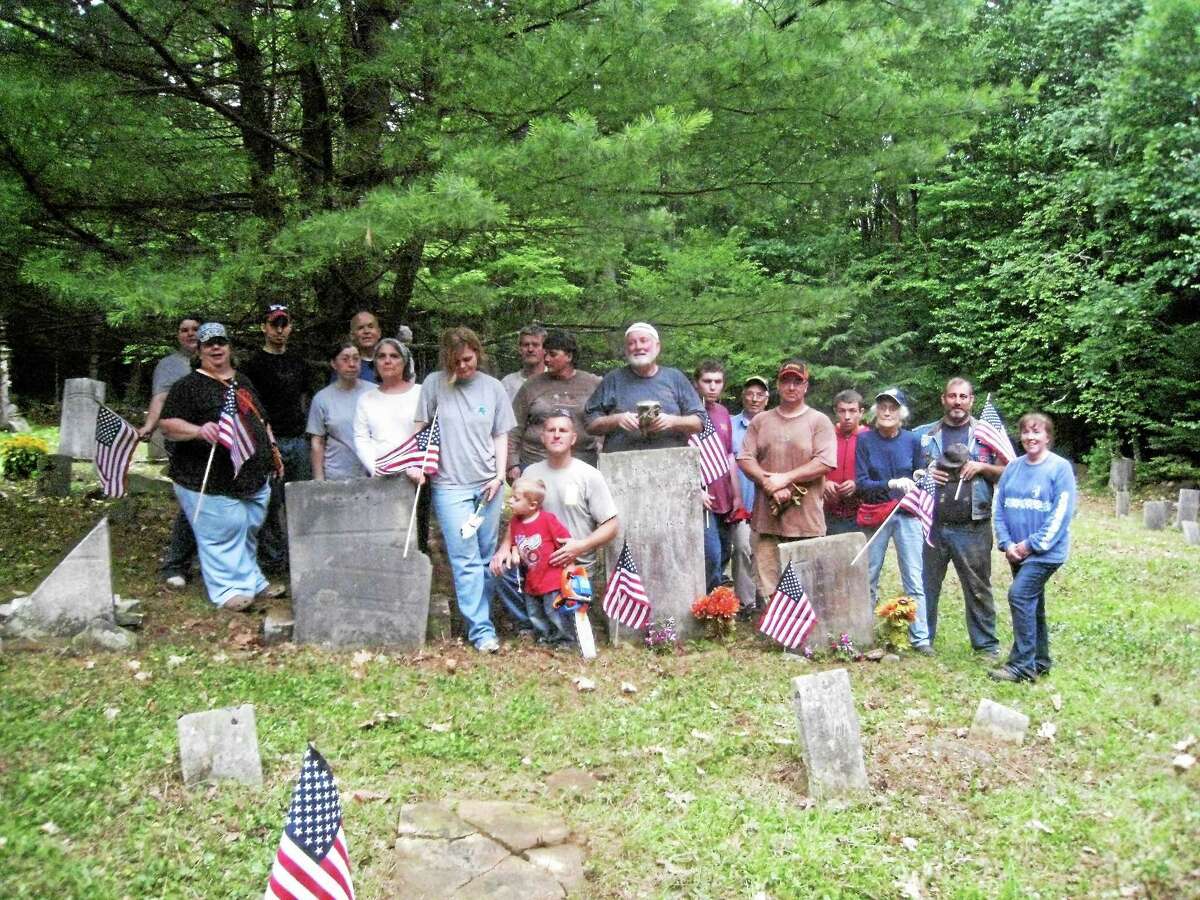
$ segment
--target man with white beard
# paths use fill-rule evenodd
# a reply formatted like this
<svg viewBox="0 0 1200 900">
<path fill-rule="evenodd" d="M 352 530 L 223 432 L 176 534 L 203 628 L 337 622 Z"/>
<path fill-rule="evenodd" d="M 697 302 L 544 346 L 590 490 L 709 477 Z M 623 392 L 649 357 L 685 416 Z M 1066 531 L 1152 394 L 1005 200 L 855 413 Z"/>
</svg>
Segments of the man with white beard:
<svg viewBox="0 0 1200 900">
<path fill-rule="evenodd" d="M 625 331 L 625 353 L 628 365 L 607 373 L 586 404 L 584 416 L 589 434 L 605 436 L 601 452 L 684 447 L 690 435 L 700 432 L 704 406 L 690 380 L 678 369 L 658 365 L 657 361 L 661 347 L 657 330 L 651 324 L 636 322 Z"/>
</svg>

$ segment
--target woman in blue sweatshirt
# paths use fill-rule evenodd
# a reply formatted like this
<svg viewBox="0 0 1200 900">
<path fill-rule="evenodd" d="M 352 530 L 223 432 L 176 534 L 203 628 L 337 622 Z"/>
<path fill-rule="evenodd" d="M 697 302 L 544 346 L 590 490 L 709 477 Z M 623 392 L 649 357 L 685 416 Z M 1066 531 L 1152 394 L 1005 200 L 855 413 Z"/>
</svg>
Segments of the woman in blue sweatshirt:
<svg viewBox="0 0 1200 900">
<path fill-rule="evenodd" d="M 1031 681 L 1049 671 L 1051 666 L 1045 611 L 1045 583 L 1066 560 L 1069 552 L 1069 529 L 1077 497 L 1073 468 L 1067 460 L 1049 451 L 1053 440 L 1053 421 L 1041 413 L 1026 413 L 1018 423 L 1021 443 L 1027 453 L 1007 466 L 997 485 L 993 513 L 998 549 L 1005 553 L 1013 571 L 1013 583 L 1008 594 L 1015 640 L 1006 665 L 989 672 L 991 679 L 1010 682 Z"/>
</svg>

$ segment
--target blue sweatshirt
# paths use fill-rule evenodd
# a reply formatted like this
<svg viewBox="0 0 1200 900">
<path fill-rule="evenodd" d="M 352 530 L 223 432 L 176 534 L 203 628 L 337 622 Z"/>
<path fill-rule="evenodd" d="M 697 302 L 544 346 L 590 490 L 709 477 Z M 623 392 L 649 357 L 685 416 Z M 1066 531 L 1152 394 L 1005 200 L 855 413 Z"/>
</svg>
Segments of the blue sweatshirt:
<svg viewBox="0 0 1200 900">
<path fill-rule="evenodd" d="M 1011 545 L 1027 540 L 1033 554 L 1028 558 L 1048 562 L 1065 563 L 1069 550 L 1069 528 L 1076 502 L 1076 487 L 1073 469 L 1068 460 L 1049 452 L 1039 464 L 1030 464 L 1025 456 L 1021 456 L 1006 467 L 997 485 L 993 513 L 993 519 L 999 550 L 1004 551 Z"/>
<path fill-rule="evenodd" d="M 900 478 L 912 478 L 915 470 L 921 467 L 922 450 L 919 439 L 912 431 L 901 429 L 893 438 L 884 438 L 874 428 L 858 435 L 856 446 L 855 481 L 862 500 L 868 503 L 879 503 L 901 498 L 904 492 L 889 489 L 887 484 L 889 480 Z"/>
</svg>

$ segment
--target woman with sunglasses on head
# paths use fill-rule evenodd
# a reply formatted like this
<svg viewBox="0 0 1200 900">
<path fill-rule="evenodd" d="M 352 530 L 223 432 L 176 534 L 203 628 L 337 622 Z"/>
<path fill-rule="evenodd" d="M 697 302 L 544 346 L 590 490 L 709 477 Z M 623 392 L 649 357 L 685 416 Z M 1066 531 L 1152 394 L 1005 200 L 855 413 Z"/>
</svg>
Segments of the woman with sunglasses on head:
<svg viewBox="0 0 1200 900">
<path fill-rule="evenodd" d="M 173 384 L 164 403 L 160 425 L 166 438 L 176 443 L 169 470 L 178 500 L 195 533 L 203 578 L 210 601 L 226 610 L 241 611 L 250 606 L 256 596 L 267 594 L 269 587 L 256 559 L 258 534 L 266 515 L 272 474 L 282 477 L 282 468 L 272 434 L 253 384 L 234 370 L 228 336 L 222 323 L 208 322 L 198 329 L 200 367 Z M 223 430 L 219 424 L 224 413 L 232 428 Z"/>
</svg>

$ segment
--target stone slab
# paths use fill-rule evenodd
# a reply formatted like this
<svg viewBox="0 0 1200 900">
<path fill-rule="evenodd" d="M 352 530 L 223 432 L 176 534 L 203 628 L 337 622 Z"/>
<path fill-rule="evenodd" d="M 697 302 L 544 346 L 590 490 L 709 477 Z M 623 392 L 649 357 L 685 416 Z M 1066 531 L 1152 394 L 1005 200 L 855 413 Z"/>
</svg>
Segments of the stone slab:
<svg viewBox="0 0 1200 900">
<path fill-rule="evenodd" d="M 481 873 L 493 869 L 511 855 L 502 845 L 481 834 L 471 834 L 459 839 L 432 839 L 402 836 L 397 839 L 395 846 L 395 870 L 397 874 L 389 896 L 417 900 L 458 896 L 458 891 Z"/>
<path fill-rule="evenodd" d="M 160 430 L 156 429 L 148 440 L 144 442 L 145 450 L 145 457 L 146 461 L 154 463 L 167 461 L 169 456 L 166 450 L 165 441 Z"/>
<path fill-rule="evenodd" d="M 415 534 L 407 558 L 402 555 L 415 488 L 405 477 L 295 482 L 286 485 L 287 499 L 291 589 L 295 641 L 337 647 L 387 646 L 407 650 L 419 648 L 425 642 L 432 577 L 431 560 L 417 549 Z"/>
<path fill-rule="evenodd" d="M 599 781 L 586 770 L 570 767 L 558 771 L 546 777 L 545 786 L 551 795 L 568 795 L 585 796 L 594 792 L 599 785 Z"/>
<path fill-rule="evenodd" d="M 1182 521 L 1181 526 L 1182 532 L 1185 540 L 1188 545 L 1195 546 L 1200 545 L 1200 523 L 1189 521 Z"/>
<path fill-rule="evenodd" d="M 1115 502 L 1115 515 L 1119 517 L 1129 516 L 1131 508 L 1131 496 L 1129 491 L 1125 490 L 1119 490 L 1114 492 Z"/>
<path fill-rule="evenodd" d="M 1167 524 L 1169 510 L 1168 501 L 1146 501 L 1143 505 L 1143 516 L 1145 528 L 1152 530 L 1163 530 Z"/>
<path fill-rule="evenodd" d="M 254 785 L 262 785 L 262 769 L 257 737 L 255 710 L 252 705 L 246 704 L 241 706 L 204 711 L 181 716 L 177 723 L 181 765 L 184 784 L 189 786 L 208 781 L 232 780 Z"/>
<path fill-rule="evenodd" d="M 402 836 L 455 840 L 476 832 L 474 827 L 464 822 L 441 802 L 420 802 L 402 805 L 398 818 L 397 833 Z"/>
<path fill-rule="evenodd" d="M 985 698 L 980 701 L 968 735 L 973 739 L 988 741 L 990 740 L 1018 744 L 1022 744 L 1029 725 L 1029 717 L 1011 708 Z"/>
<path fill-rule="evenodd" d="M 704 546 L 704 513 L 699 494 L 699 450 L 693 447 L 601 453 L 598 468 L 604 476 L 617 507 L 620 530 L 615 540 L 604 550 L 605 572 L 611 572 L 624 542 L 628 543 L 652 607 L 652 620 L 660 622 L 673 615 L 681 640 L 703 635 L 705 627 L 691 616 L 691 604 L 705 593 Z M 601 593 L 608 578 L 597 580 L 597 594 Z M 621 634 L 633 638 L 633 633 L 622 625 Z"/>
<path fill-rule="evenodd" d="M 14 601 L 13 613 L 6 623 L 6 629 L 10 636 L 37 639 L 45 637 L 71 637 L 83 631 L 93 622 L 115 623 L 108 519 L 104 518 L 65 557 L 31 595 Z"/>
<path fill-rule="evenodd" d="M 569 892 L 582 886 L 585 878 L 584 866 L 585 856 L 583 849 L 575 844 L 563 844 L 558 846 L 535 848 L 525 854 L 531 863 L 546 870 Z"/>
<path fill-rule="evenodd" d="M 1188 489 L 1180 489 L 1176 510 L 1175 522 L 1178 526 L 1185 522 L 1197 522 L 1200 511 L 1200 490 Z"/>
<path fill-rule="evenodd" d="M 555 877 L 545 869 L 516 856 L 510 856 L 498 865 L 478 876 L 455 893 L 456 900 L 560 900 L 566 895 L 563 887 Z"/>
<path fill-rule="evenodd" d="M 867 553 L 852 567 L 851 562 L 866 543 L 863 533 L 850 533 L 781 544 L 779 549 L 781 570 L 791 561 L 818 620 L 804 643 L 815 648 L 827 646 L 830 638 L 836 639 L 843 633 L 849 634 L 860 651 L 875 645 L 875 618 L 870 596 Z"/>
<path fill-rule="evenodd" d="M 262 641 L 265 646 L 269 646 L 292 641 L 294 629 L 294 617 L 290 607 L 271 607 L 267 612 L 262 623 Z"/>
<path fill-rule="evenodd" d="M 99 404 L 105 402 L 106 386 L 105 382 L 84 378 L 77 378 L 64 381 L 58 453 L 78 459 L 94 460 L 95 444 L 95 430 Z"/>
<path fill-rule="evenodd" d="M 809 795 L 818 800 L 830 799 L 869 790 L 861 741 L 860 724 L 851 693 L 849 675 L 845 669 L 835 669 L 792 678 L 794 706 L 797 718 L 801 750 L 807 772 Z"/>
<path fill-rule="evenodd" d="M 69 496 L 72 473 L 72 464 L 73 460 L 71 456 L 60 454 L 49 454 L 41 460 L 37 475 L 37 493 L 44 496 L 64 497 Z"/>
<path fill-rule="evenodd" d="M 1134 460 L 1127 458 L 1119 458 L 1111 460 L 1110 469 L 1109 487 L 1115 491 L 1127 491 L 1131 488 L 1134 477 Z"/>
<path fill-rule="evenodd" d="M 456 809 L 459 818 L 491 836 L 516 854 L 534 847 L 562 843 L 569 835 L 569 828 L 561 817 L 525 803 L 497 801 L 463 800 Z"/>
</svg>

